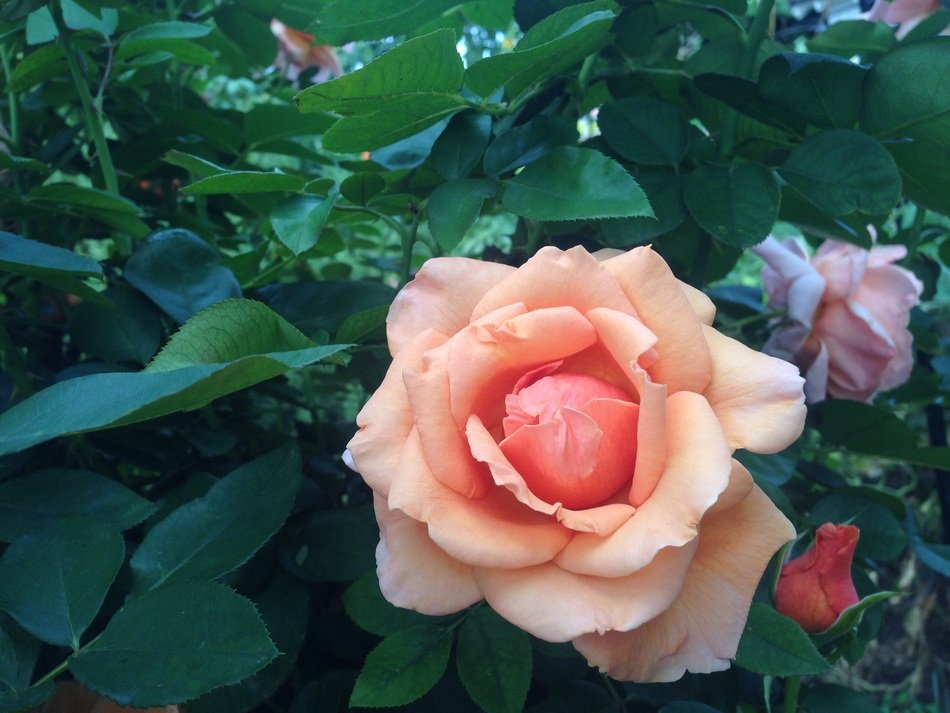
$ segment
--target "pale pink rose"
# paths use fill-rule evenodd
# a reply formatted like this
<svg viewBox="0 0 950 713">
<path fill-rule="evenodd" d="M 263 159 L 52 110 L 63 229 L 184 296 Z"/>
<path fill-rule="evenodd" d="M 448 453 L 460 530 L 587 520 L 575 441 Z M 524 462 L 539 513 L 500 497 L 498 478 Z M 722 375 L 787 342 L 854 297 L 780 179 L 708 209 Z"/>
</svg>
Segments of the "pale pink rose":
<svg viewBox="0 0 950 713">
<path fill-rule="evenodd" d="M 870 251 L 844 242 L 825 241 L 811 259 L 802 243 L 792 238 L 781 242 L 770 236 L 753 250 L 765 260 L 762 277 L 771 307 L 787 310 L 790 321 L 776 329 L 764 347 L 765 351 L 793 362 L 801 368 L 806 378 L 805 392 L 809 402 L 818 402 L 830 396 L 868 402 L 877 392 L 897 387 L 909 378 L 913 364 L 911 335 L 907 328 L 910 309 L 918 303 L 923 286 L 910 271 L 892 264 L 906 255 L 906 247 L 897 245 L 873 247 Z"/>
<path fill-rule="evenodd" d="M 591 662 L 618 679 L 673 681 L 685 673 L 725 670 L 736 650 L 754 591 L 769 558 L 795 531 L 731 454 L 739 447 L 766 454 L 784 449 L 801 434 L 805 414 L 802 379 L 792 365 L 754 351 L 712 329 L 714 306 L 702 293 L 678 281 L 659 255 L 645 247 L 599 261 L 580 247 L 563 252 L 549 246 L 518 268 L 460 258 L 431 259 L 395 300 L 388 318 L 388 341 L 394 360 L 383 382 L 356 419 L 359 429 L 345 457 L 373 489 L 381 536 L 377 559 L 381 591 L 392 604 L 430 614 L 452 613 L 483 599 L 513 624 L 549 642 L 571 641 Z"/>
<path fill-rule="evenodd" d="M 923 20 L 942 9 L 941 0 L 894 0 L 890 2 L 886 0 L 875 0 L 873 6 L 863 17 L 870 21 L 879 21 L 898 26 L 895 33 L 899 40 L 907 35 L 913 28 Z"/>
</svg>

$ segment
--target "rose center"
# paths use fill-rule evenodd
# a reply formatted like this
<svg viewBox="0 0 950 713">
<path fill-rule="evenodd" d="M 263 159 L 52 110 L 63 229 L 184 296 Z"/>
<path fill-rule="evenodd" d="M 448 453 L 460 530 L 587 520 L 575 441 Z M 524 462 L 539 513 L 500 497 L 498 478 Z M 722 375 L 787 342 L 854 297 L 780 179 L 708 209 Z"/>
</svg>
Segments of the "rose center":
<svg viewBox="0 0 950 713">
<path fill-rule="evenodd" d="M 602 503 L 632 481 L 637 451 L 637 424 L 639 408 L 620 387 L 593 376 L 566 372 L 547 375 L 533 381 L 528 374 L 506 398 L 506 416 L 503 423 L 505 437 L 500 444 L 501 449 L 535 495 L 550 503 L 559 502 L 570 508 L 588 508 Z"/>
</svg>

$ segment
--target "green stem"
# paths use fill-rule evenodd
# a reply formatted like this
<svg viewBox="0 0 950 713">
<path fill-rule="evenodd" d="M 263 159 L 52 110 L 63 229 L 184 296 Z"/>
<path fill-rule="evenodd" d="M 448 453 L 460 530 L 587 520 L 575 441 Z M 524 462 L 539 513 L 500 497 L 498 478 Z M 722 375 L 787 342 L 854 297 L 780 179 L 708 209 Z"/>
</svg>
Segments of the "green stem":
<svg viewBox="0 0 950 713">
<path fill-rule="evenodd" d="M 403 230 L 401 235 L 402 255 L 400 285 L 404 285 L 409 282 L 411 273 L 411 261 L 413 248 L 417 237 L 419 220 L 417 215 L 414 215 L 409 230 Z"/>
<path fill-rule="evenodd" d="M 745 38 L 745 45 L 739 62 L 738 75 L 744 78 L 752 78 L 756 58 L 769 26 L 771 16 L 776 0 L 759 0 L 759 4 L 751 26 Z M 729 159 L 734 149 L 735 136 L 739 115 L 735 109 L 729 108 L 724 115 L 721 140 L 718 149 L 718 159 L 723 160 Z"/>
<path fill-rule="evenodd" d="M 785 713 L 795 713 L 798 707 L 798 703 L 801 681 L 799 675 L 786 678 L 782 712 Z"/>
<path fill-rule="evenodd" d="M 31 687 L 38 687 L 54 679 L 69 668 L 69 659 L 66 659 L 33 684 Z"/>
<path fill-rule="evenodd" d="M 20 135 L 19 112 L 19 104 L 16 92 L 8 90 L 7 93 L 9 108 L 10 134 L 11 148 L 14 153 L 19 153 Z M 12 67 L 10 59 L 10 52 L 6 44 L 0 45 L 0 63 L 3 69 L 7 83 L 12 75 Z"/>
</svg>

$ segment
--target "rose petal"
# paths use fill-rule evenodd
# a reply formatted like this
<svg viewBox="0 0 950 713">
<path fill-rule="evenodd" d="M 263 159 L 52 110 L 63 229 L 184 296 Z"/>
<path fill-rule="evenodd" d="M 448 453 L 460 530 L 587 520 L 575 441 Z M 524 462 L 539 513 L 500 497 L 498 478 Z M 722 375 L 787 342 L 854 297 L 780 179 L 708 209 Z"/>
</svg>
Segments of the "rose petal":
<svg viewBox="0 0 950 713">
<path fill-rule="evenodd" d="M 862 281 L 866 268 L 869 255 L 868 251 L 855 245 L 832 240 L 827 240 L 818 248 L 810 263 L 826 281 L 826 285 L 823 296 L 823 301 L 846 299 L 852 295 Z"/>
<path fill-rule="evenodd" d="M 475 577 L 491 607 L 502 616 L 517 626 L 542 639 L 555 642 L 570 640 L 589 632 L 628 630 L 652 619 L 667 608 L 679 592 L 694 551 L 694 543 L 689 543 L 684 546 L 667 548 L 657 554 L 650 566 L 627 576 L 607 579 L 569 573 L 552 564 L 513 570 L 476 568 Z"/>
<path fill-rule="evenodd" d="M 602 263 L 622 288 L 645 326 L 657 336 L 656 349 L 660 359 L 647 370 L 655 381 L 665 384 L 671 393 L 682 390 L 700 393 L 708 384 L 711 373 L 711 360 L 702 332 L 702 323 L 683 290 L 681 281 L 677 280 L 664 260 L 649 247 L 641 247 Z"/>
<path fill-rule="evenodd" d="M 636 370 L 632 376 L 640 397 L 640 410 L 637 428 L 637 436 L 638 448 L 634 476 L 629 494 L 629 503 L 637 508 L 650 497 L 666 467 L 667 454 L 666 431 L 666 408 L 667 390 L 665 385 L 653 383 L 645 371 Z"/>
<path fill-rule="evenodd" d="M 639 364 L 642 368 L 648 368 L 657 360 L 654 353 L 646 363 L 641 360 L 644 355 L 652 351 L 657 343 L 657 336 L 652 332 L 638 319 L 627 314 L 606 308 L 596 308 L 588 311 L 585 315 L 596 330 L 601 343 L 616 361 L 628 378 L 632 378 L 633 368 Z"/>
<path fill-rule="evenodd" d="M 757 486 L 753 486 L 748 495 L 734 507 L 713 511 L 703 520 L 698 550 L 691 565 L 680 595 L 666 611 L 637 629 L 627 632 L 613 631 L 603 635 L 591 634 L 574 639 L 574 645 L 589 661 L 614 678 L 647 682 L 677 681 L 686 671 L 705 673 L 727 669 L 738 647 L 753 593 L 769 560 L 777 549 L 795 535 L 794 528 Z"/>
<path fill-rule="evenodd" d="M 597 342 L 596 333 L 588 320 L 575 308 L 567 306 L 538 309 L 494 323 L 486 318 L 456 335 L 449 345 L 447 371 L 449 375 L 452 415 L 462 429 L 470 414 L 477 413 L 490 428 L 501 422 L 505 414 L 505 397 L 524 373 L 538 366 L 578 353 Z"/>
<path fill-rule="evenodd" d="M 825 400 L 827 393 L 829 362 L 828 351 L 824 344 L 818 340 L 819 351 L 812 363 L 805 372 L 805 383 L 804 390 L 807 403 L 816 403 Z"/>
<path fill-rule="evenodd" d="M 468 324 L 474 307 L 489 289 L 503 280 L 514 272 L 514 268 L 496 263 L 464 258 L 435 258 L 425 262 L 412 281 L 403 288 L 395 298 L 387 318 L 387 336 L 391 353 L 395 356 L 413 337 L 427 329 L 433 329 L 447 335 L 453 335 Z"/>
<path fill-rule="evenodd" d="M 548 517 L 524 507 L 506 489 L 494 488 L 483 498 L 470 500 L 437 481 L 425 461 L 417 430 L 413 429 L 407 439 L 393 477 L 388 501 L 390 508 L 403 510 L 409 517 L 427 523 L 430 539 L 450 556 L 465 564 L 505 568 L 527 567 L 549 561 L 560 551 L 571 537 L 571 532 Z"/>
<path fill-rule="evenodd" d="M 380 386 L 357 415 L 356 422 L 359 429 L 347 446 L 351 461 L 348 465 L 358 471 L 374 491 L 384 496 L 388 495 L 389 483 L 406 439 L 413 426 L 413 415 L 402 377 L 404 369 L 419 362 L 424 352 L 445 342 L 447 337 L 432 330 L 425 330 L 411 339 L 394 359 Z"/>
<path fill-rule="evenodd" d="M 711 408 L 704 398 L 690 392 L 679 392 L 666 399 L 667 457 L 666 467 L 652 494 L 620 528 L 606 538 L 579 532 L 554 560 L 563 569 L 576 573 L 608 577 L 624 576 L 647 566 L 663 548 L 681 546 L 696 538 L 700 520 L 726 488 L 732 469 L 731 454 L 720 426 Z"/>
<path fill-rule="evenodd" d="M 380 588 L 385 598 L 395 606 L 415 610 L 428 615 L 442 615 L 456 612 L 482 599 L 481 592 L 474 578 L 472 567 L 459 562 L 448 555 L 432 542 L 423 523 L 416 521 L 397 510 L 390 510 L 383 498 L 376 496 L 373 503 L 380 528 L 380 542 L 376 551 L 377 569 Z"/>
<path fill-rule="evenodd" d="M 806 414 L 803 391 L 804 382 L 796 367 L 785 361 L 757 352 L 707 326 L 705 334 L 713 359 L 713 377 L 704 394 L 718 417 L 732 449 L 744 448 L 757 453 L 775 453 L 787 447 L 801 434 Z"/>
<path fill-rule="evenodd" d="M 785 305 L 790 317 L 804 325 L 810 327 L 825 289 L 825 281 L 808 259 L 807 255 L 795 241 L 790 239 L 783 244 L 770 235 L 766 240 L 751 249 L 765 260 L 769 269 L 763 271 L 763 278 L 770 298 L 770 302 L 779 307 Z"/>
<path fill-rule="evenodd" d="M 622 502 L 614 502 L 597 507 L 580 510 L 574 510 L 542 500 L 529 489 L 523 478 L 506 457 L 478 417 L 474 415 L 469 419 L 466 431 L 472 454 L 475 459 L 488 465 L 496 484 L 509 490 L 521 503 L 538 512 L 553 516 L 569 530 L 595 533 L 605 535 L 612 533 L 634 514 L 634 508 Z"/>
<path fill-rule="evenodd" d="M 595 307 L 607 307 L 633 314 L 632 307 L 623 292 L 604 270 L 595 258 L 580 246 L 563 252 L 553 247 L 544 247 L 515 272 L 488 291 L 474 309 L 472 317 L 476 319 L 502 306 L 516 302 L 524 302 L 530 310 L 569 305 L 583 313 Z"/>
<path fill-rule="evenodd" d="M 715 320 L 716 309 L 715 305 L 711 299 L 702 291 L 684 282 L 680 282 L 680 286 L 683 290 L 693 310 L 699 318 L 702 323 L 711 326 Z"/>
<path fill-rule="evenodd" d="M 879 387 L 879 378 L 897 352 L 895 343 L 883 328 L 865 308 L 854 300 L 833 302 L 826 305 L 815 325 L 814 331 L 828 351 L 829 368 L 828 391 L 833 396 L 858 400 L 868 400 Z"/>
</svg>

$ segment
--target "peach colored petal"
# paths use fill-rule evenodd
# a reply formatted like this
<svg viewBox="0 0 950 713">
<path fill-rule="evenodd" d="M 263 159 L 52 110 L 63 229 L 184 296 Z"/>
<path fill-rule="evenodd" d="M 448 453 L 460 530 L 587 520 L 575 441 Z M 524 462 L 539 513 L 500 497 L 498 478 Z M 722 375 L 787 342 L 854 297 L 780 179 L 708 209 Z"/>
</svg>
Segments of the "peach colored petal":
<svg viewBox="0 0 950 713">
<path fill-rule="evenodd" d="M 825 289 L 825 280 L 811 264 L 807 255 L 798 243 L 791 239 L 781 243 L 770 235 L 766 240 L 751 249 L 767 263 L 767 269 L 763 271 L 763 281 L 769 294 L 770 303 L 779 308 L 786 306 L 790 317 L 804 325 L 810 327 Z"/>
<path fill-rule="evenodd" d="M 640 410 L 637 429 L 638 449 L 634 476 L 629 495 L 629 503 L 638 508 L 653 492 L 666 466 L 667 456 L 666 427 L 666 407 L 667 389 L 665 385 L 653 383 L 646 372 L 636 369 L 633 374 L 633 379 L 640 397 Z"/>
<path fill-rule="evenodd" d="M 687 671 L 703 673 L 727 669 L 738 646 L 754 591 L 768 562 L 776 550 L 795 535 L 794 528 L 757 486 L 753 486 L 748 495 L 734 507 L 713 511 L 703 520 L 699 546 L 680 594 L 670 607 L 654 619 L 633 631 L 585 635 L 574 640 L 574 645 L 589 661 L 614 678 L 647 682 L 675 681 Z"/>
<path fill-rule="evenodd" d="M 613 532 L 632 516 L 634 508 L 622 502 L 612 502 L 598 507 L 581 510 L 574 510 L 541 499 L 530 490 L 521 475 L 505 456 L 482 422 L 475 414 L 468 421 L 467 434 L 473 457 L 489 466 L 495 483 L 511 492 L 519 502 L 540 513 L 553 516 L 568 529 L 605 535 Z"/>
<path fill-rule="evenodd" d="M 657 361 L 654 348 L 658 341 L 657 336 L 638 319 L 622 312 L 606 308 L 595 308 L 584 314 L 594 327 L 601 343 L 616 361 L 628 378 L 632 380 L 632 372 L 635 366 L 647 368 Z M 642 358 L 649 353 L 649 358 L 645 364 Z M 632 386 L 637 386 L 631 381 Z"/>
<path fill-rule="evenodd" d="M 782 450 L 798 438 L 802 431 L 806 414 L 803 390 L 804 381 L 795 366 L 785 361 L 757 352 L 707 326 L 704 331 L 713 357 L 713 377 L 704 394 L 715 412 L 726 434 L 732 449 L 743 448 L 759 453 L 773 453 Z"/>
<path fill-rule="evenodd" d="M 823 301 L 846 299 L 851 296 L 858 287 L 864 276 L 869 255 L 868 251 L 854 245 L 837 241 L 826 240 L 818 249 L 810 262 L 826 282 L 823 297 Z"/>
<path fill-rule="evenodd" d="M 538 309 L 499 321 L 488 321 L 491 315 L 463 330 L 452 339 L 449 349 L 447 369 L 449 377 L 452 414 L 461 429 L 471 413 L 478 413 L 490 429 L 501 422 L 505 414 L 505 397 L 524 374 L 534 368 L 580 352 L 597 342 L 596 333 L 588 320 L 575 308 L 567 306 Z"/>
<path fill-rule="evenodd" d="M 666 548 L 655 556 L 650 566 L 623 577 L 611 578 L 590 577 L 567 572 L 550 563 L 534 567 L 514 570 L 476 568 L 475 577 L 491 607 L 506 619 L 537 637 L 549 641 L 567 641 L 586 633 L 629 629 L 639 626 L 664 611 L 678 594 L 694 552 L 694 542 L 683 546 Z"/>
<path fill-rule="evenodd" d="M 633 313 L 629 302 L 623 292 L 604 270 L 599 262 L 580 246 L 563 252 L 553 247 L 545 247 L 540 250 L 515 272 L 488 291 L 474 309 L 472 317 L 476 319 L 502 306 L 516 302 L 523 302 L 532 310 L 549 307 L 571 306 L 583 313 L 595 307 L 609 307 L 624 312 Z"/>
<path fill-rule="evenodd" d="M 474 578 L 472 567 L 459 562 L 448 555 L 432 542 L 423 523 L 416 521 L 397 510 L 390 510 L 383 498 L 374 496 L 376 517 L 380 527 L 380 541 L 376 551 L 377 569 L 380 588 L 385 598 L 395 606 L 415 610 L 428 615 L 442 615 L 456 612 L 482 599 L 481 592 Z"/>
<path fill-rule="evenodd" d="M 434 258 L 426 262 L 417 273 L 412 281 L 403 288 L 395 298 L 387 318 L 387 335 L 390 351 L 394 356 L 416 335 L 427 329 L 433 329 L 447 335 L 453 335 L 469 323 L 473 308 L 489 289 L 514 272 L 514 268 L 496 263 L 464 258 Z"/>
<path fill-rule="evenodd" d="M 463 433 L 455 420 L 451 418 L 450 386 L 447 366 L 450 343 L 426 353 L 417 369 L 408 368 L 403 373 L 403 378 L 426 461 L 436 479 L 467 498 L 482 498 L 491 486 L 491 480 L 487 468 L 473 460 Z"/>
<path fill-rule="evenodd" d="M 527 567 L 549 561 L 560 551 L 571 537 L 570 531 L 548 517 L 524 507 L 506 489 L 494 488 L 484 498 L 469 500 L 436 480 L 425 460 L 417 431 L 413 429 L 408 437 L 392 479 L 388 501 L 390 508 L 402 510 L 410 517 L 427 524 L 430 538 L 450 556 L 465 564 L 504 568 Z"/>
<path fill-rule="evenodd" d="M 695 313 L 704 324 L 711 326 L 714 322 L 716 311 L 716 307 L 710 298 L 702 291 L 684 282 L 680 282 L 681 287 Z"/>
<path fill-rule="evenodd" d="M 731 454 L 723 432 L 712 409 L 702 396 L 685 391 L 674 394 L 667 399 L 667 465 L 652 494 L 620 528 L 606 538 L 579 532 L 554 560 L 563 569 L 576 573 L 606 577 L 621 577 L 648 566 L 661 550 L 668 547 L 680 547 L 696 538 L 701 518 L 726 489 L 733 468 Z"/>
<path fill-rule="evenodd" d="M 683 290 L 681 282 L 675 278 L 666 262 L 649 247 L 641 247 L 607 261 L 602 264 L 621 286 L 642 321 L 658 338 L 656 346 L 659 359 L 648 371 L 654 380 L 667 385 L 670 393 L 682 390 L 700 393 L 708 384 L 711 372 L 710 356 L 702 334 L 702 323 Z"/>
<path fill-rule="evenodd" d="M 380 386 L 357 415 L 356 422 L 359 429 L 348 444 L 349 459 L 348 466 L 359 472 L 374 491 L 384 496 L 388 493 L 389 483 L 407 436 L 413 426 L 413 415 L 403 381 L 402 374 L 404 369 L 419 362 L 424 352 L 445 342 L 447 337 L 432 330 L 424 330 L 411 339 L 393 361 Z"/>
</svg>

